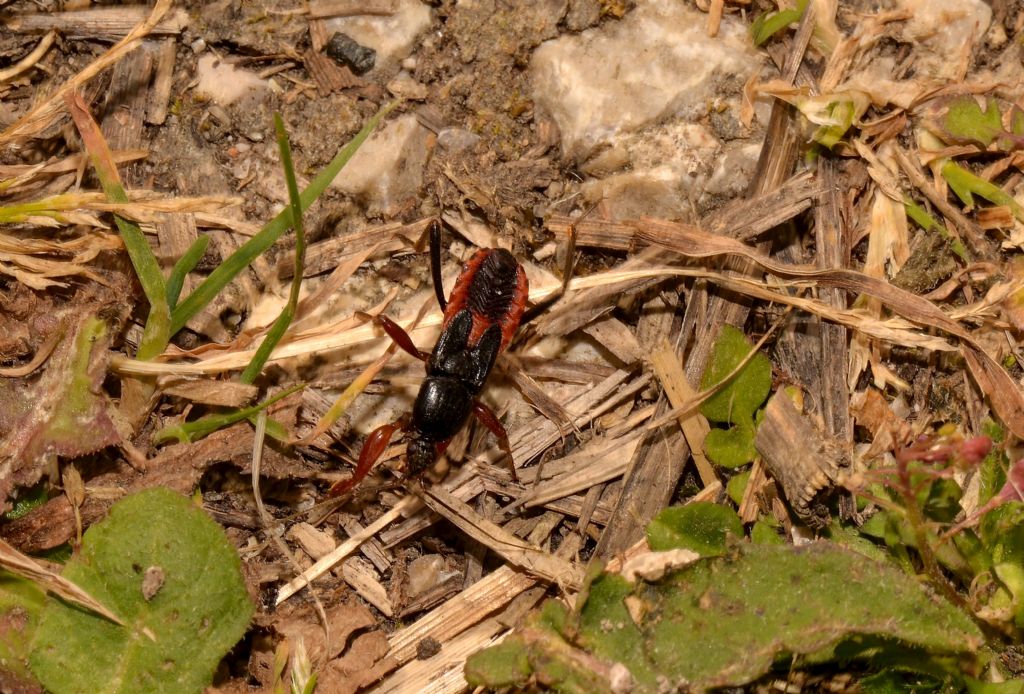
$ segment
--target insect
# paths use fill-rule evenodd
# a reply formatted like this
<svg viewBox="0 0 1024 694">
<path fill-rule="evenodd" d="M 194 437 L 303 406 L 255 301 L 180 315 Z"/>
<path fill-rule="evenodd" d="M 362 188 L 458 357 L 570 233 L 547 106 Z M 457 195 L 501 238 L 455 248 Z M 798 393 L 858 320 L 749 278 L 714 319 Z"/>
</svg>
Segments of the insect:
<svg viewBox="0 0 1024 694">
<path fill-rule="evenodd" d="M 411 413 L 394 422 L 380 426 L 367 437 L 351 478 L 335 484 L 329 492 L 329 496 L 339 496 L 351 490 L 366 477 L 397 431 L 405 432 L 407 443 L 407 477 L 415 477 L 433 465 L 472 414 L 493 433 L 506 454 L 514 477 L 515 473 L 507 434 L 494 412 L 477 398 L 483 388 L 499 354 L 508 348 L 520 325 L 530 320 L 560 297 L 572 268 L 568 262 L 561 292 L 527 310 L 528 282 L 524 269 L 509 251 L 498 248 L 479 249 L 464 266 L 448 299 L 444 295 L 440 268 L 441 224 L 436 220 L 429 225 L 432 280 L 436 296 L 444 314 L 441 333 L 431 353 L 420 351 L 405 330 L 384 315 L 372 318 L 401 349 L 426 363 L 426 377 L 421 386 Z M 571 234 L 568 258 L 571 263 L 575 247 L 575 235 Z"/>
</svg>

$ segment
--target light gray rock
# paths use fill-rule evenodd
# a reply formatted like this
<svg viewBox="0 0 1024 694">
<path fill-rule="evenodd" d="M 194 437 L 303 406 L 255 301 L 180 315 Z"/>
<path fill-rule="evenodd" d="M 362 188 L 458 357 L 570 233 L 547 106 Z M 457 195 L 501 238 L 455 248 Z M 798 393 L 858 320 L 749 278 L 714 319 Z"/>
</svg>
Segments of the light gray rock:
<svg viewBox="0 0 1024 694">
<path fill-rule="evenodd" d="M 615 218 L 630 218 L 643 214 L 676 218 L 698 207 L 706 194 L 721 195 L 744 189 L 749 172 L 747 132 L 737 121 L 743 85 L 763 61 L 739 20 L 726 16 L 716 38 L 706 36 L 706 15 L 676 0 L 646 0 L 619 22 L 606 22 L 579 35 L 564 36 L 541 45 L 535 52 L 531 65 L 535 104 L 542 117 L 551 117 L 561 132 L 562 156 L 590 177 L 581 188 L 586 202 L 602 201 Z M 713 192 L 704 189 L 720 167 L 726 151 L 730 162 L 742 166 L 738 177 L 718 176 Z"/>
<path fill-rule="evenodd" d="M 626 133 L 635 132 L 663 120 L 680 116 L 695 120 L 706 113 L 709 103 L 721 96 L 723 82 L 742 85 L 762 60 L 753 48 L 742 24 L 726 16 L 718 38 L 706 36 L 706 15 L 675 0 L 647 0 L 619 22 L 606 22 L 597 28 L 544 43 L 535 50 L 531 65 L 536 106 L 552 116 L 561 131 L 563 153 L 567 159 L 583 163 L 597 148 L 611 144 Z"/>
<path fill-rule="evenodd" d="M 383 211 L 408 198 L 416 196 L 423 181 L 423 171 L 428 158 L 431 140 L 430 132 L 420 124 L 415 116 L 410 114 L 396 119 L 370 137 L 360 148 L 333 182 L 332 186 L 355 198 L 372 211 L 378 212 Z"/>
</svg>

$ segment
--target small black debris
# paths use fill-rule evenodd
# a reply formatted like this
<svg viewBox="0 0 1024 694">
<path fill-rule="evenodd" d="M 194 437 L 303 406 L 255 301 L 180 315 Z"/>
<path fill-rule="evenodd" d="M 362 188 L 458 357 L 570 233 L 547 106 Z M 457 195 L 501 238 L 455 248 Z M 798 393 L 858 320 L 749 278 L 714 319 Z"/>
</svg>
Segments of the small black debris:
<svg viewBox="0 0 1024 694">
<path fill-rule="evenodd" d="M 345 33 L 337 32 L 332 36 L 325 49 L 325 53 L 340 64 L 349 67 L 356 75 L 363 75 L 374 67 L 377 52 L 373 49 L 362 46 Z"/>
</svg>

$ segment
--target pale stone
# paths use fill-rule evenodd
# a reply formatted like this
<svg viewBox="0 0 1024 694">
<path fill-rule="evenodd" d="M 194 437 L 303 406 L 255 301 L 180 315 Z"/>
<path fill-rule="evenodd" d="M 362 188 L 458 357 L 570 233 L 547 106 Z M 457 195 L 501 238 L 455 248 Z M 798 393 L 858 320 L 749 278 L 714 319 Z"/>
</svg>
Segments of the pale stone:
<svg viewBox="0 0 1024 694">
<path fill-rule="evenodd" d="M 423 593 L 441 582 L 442 569 L 444 568 L 444 558 L 438 554 L 429 554 L 417 558 L 410 562 L 407 568 L 408 574 L 408 596 L 413 598 Z"/>
<path fill-rule="evenodd" d="M 417 118 L 410 114 L 392 121 L 383 129 L 373 134 L 360 148 L 332 183 L 334 187 L 354 197 L 373 211 L 385 211 L 391 206 L 408 198 L 416 196 L 423 179 L 423 173 L 433 139 L 429 130 L 420 125 Z"/>
<path fill-rule="evenodd" d="M 397 63 L 408 57 L 413 50 L 419 35 L 429 27 L 431 20 L 431 10 L 427 5 L 419 0 L 398 0 L 394 13 L 388 16 L 363 15 L 331 18 L 325 21 L 327 37 L 337 32 L 345 33 L 358 43 L 377 52 L 376 67 L 380 67 L 382 63 Z"/>
<path fill-rule="evenodd" d="M 609 22 L 578 35 L 564 36 L 543 44 L 535 51 L 531 65 L 536 106 L 551 115 L 561 130 L 564 157 L 575 162 L 585 161 L 597 148 L 614 142 L 625 133 L 634 132 L 677 115 L 695 121 L 706 113 L 709 103 L 718 97 L 723 80 L 741 86 L 762 61 L 753 47 L 741 21 L 725 17 L 718 38 L 709 38 L 706 33 L 706 15 L 675 0 L 647 0 L 619 22 Z M 728 89 L 737 100 L 740 88 Z"/>
<path fill-rule="evenodd" d="M 268 83 L 252 72 L 237 67 L 211 54 L 205 54 L 198 59 L 197 68 L 198 83 L 194 91 L 209 98 L 220 106 L 227 106 L 249 95 L 254 95 L 268 88 Z"/>
<path fill-rule="evenodd" d="M 992 16 L 991 7 L 981 0 L 898 0 L 896 9 L 907 11 L 911 16 L 902 26 L 903 39 L 914 45 L 915 71 L 919 77 L 928 77 L 941 80 L 957 78 L 958 59 L 969 39 L 979 42 L 986 36 Z"/>
</svg>

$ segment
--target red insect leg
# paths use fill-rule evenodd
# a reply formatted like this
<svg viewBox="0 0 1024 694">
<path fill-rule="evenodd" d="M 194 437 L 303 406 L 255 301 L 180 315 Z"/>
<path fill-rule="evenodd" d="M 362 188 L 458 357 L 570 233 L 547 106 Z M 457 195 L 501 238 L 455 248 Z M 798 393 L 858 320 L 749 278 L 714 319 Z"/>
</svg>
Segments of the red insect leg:
<svg viewBox="0 0 1024 694">
<path fill-rule="evenodd" d="M 479 401 L 474 401 L 473 412 L 477 419 L 485 425 L 498 440 L 501 448 L 505 452 L 513 481 L 518 481 L 517 471 L 516 471 L 509 441 L 507 433 L 495 414 L 487 405 Z"/>
<path fill-rule="evenodd" d="M 363 320 L 371 320 L 385 331 L 386 334 L 402 349 L 414 357 L 424 361 L 429 357 L 429 353 L 421 351 L 416 347 L 408 333 L 400 326 L 386 316 L 382 315 L 374 316 L 358 310 L 354 315 Z"/>
<path fill-rule="evenodd" d="M 367 438 L 362 448 L 358 462 L 351 478 L 339 482 L 332 486 L 328 493 L 329 497 L 336 497 L 345 494 L 361 482 L 369 473 L 375 463 L 387 447 L 395 432 L 399 430 L 404 430 L 406 423 L 403 419 L 390 424 L 383 425 L 372 432 Z"/>
</svg>

